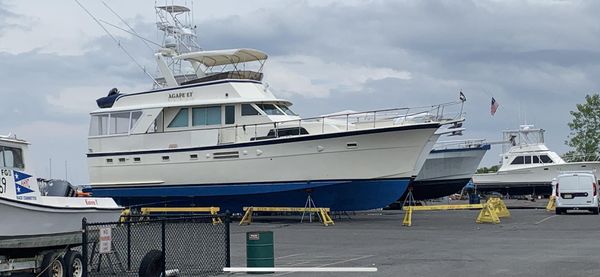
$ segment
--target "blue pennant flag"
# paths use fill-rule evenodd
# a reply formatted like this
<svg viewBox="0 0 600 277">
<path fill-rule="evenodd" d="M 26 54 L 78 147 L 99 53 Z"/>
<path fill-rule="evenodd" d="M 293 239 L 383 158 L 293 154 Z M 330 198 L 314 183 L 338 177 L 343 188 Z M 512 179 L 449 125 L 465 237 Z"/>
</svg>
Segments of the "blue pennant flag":
<svg viewBox="0 0 600 277">
<path fill-rule="evenodd" d="M 32 177 L 32 176 L 21 172 L 15 171 L 14 172 L 14 176 L 15 182 L 19 182 L 25 179 Z"/>
<path fill-rule="evenodd" d="M 19 195 L 29 193 L 34 191 L 32 189 L 19 185 L 21 184 L 15 184 L 16 186 L 16 194 Z"/>
</svg>

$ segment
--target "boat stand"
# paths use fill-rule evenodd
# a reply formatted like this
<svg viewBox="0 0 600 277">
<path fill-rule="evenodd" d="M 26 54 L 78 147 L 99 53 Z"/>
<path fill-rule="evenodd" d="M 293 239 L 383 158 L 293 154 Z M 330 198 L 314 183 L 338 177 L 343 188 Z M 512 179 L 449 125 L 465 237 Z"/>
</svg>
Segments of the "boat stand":
<svg viewBox="0 0 600 277">
<path fill-rule="evenodd" d="M 312 223 L 313 219 L 313 212 L 309 210 L 311 210 L 313 208 L 317 208 L 311 196 L 311 194 L 312 193 L 308 192 L 307 200 L 306 200 L 304 208 L 308 210 L 303 211 L 301 219 L 301 223 L 302 223 L 306 213 L 308 212 L 309 216 L 309 222 Z M 317 212 L 318 217 L 321 222 L 324 222 L 323 217 L 322 219 L 320 213 Z"/>
</svg>

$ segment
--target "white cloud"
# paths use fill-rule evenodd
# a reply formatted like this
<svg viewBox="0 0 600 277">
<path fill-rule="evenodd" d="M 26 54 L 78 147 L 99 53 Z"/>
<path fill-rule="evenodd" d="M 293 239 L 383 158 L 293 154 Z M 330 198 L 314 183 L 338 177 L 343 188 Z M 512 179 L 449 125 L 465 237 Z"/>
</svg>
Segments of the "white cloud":
<svg viewBox="0 0 600 277">
<path fill-rule="evenodd" d="M 300 95 L 308 97 L 324 98 L 329 96 L 334 92 L 346 93 L 360 91 L 364 89 L 367 82 L 381 80 L 389 78 L 408 80 L 412 78 L 410 72 L 396 70 L 391 68 L 367 66 L 345 62 L 336 63 L 332 62 L 326 62 L 318 57 L 302 55 L 292 55 L 288 56 L 278 56 L 272 57 L 266 67 L 265 72 L 267 81 L 272 85 L 273 90 L 282 96 L 289 97 L 295 95 Z"/>
</svg>

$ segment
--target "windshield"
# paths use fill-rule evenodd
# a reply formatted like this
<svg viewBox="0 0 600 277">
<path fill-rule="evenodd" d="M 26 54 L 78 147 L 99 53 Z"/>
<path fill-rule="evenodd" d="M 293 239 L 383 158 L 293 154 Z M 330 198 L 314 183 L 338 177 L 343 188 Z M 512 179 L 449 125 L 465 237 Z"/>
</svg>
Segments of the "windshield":
<svg viewBox="0 0 600 277">
<path fill-rule="evenodd" d="M 283 115 L 285 114 L 274 105 L 272 104 L 256 104 L 259 108 L 263 110 L 267 115 Z"/>
<path fill-rule="evenodd" d="M 288 115 L 293 116 L 297 116 L 297 114 L 295 113 L 286 106 L 284 105 L 278 105 L 279 108 Z"/>
</svg>

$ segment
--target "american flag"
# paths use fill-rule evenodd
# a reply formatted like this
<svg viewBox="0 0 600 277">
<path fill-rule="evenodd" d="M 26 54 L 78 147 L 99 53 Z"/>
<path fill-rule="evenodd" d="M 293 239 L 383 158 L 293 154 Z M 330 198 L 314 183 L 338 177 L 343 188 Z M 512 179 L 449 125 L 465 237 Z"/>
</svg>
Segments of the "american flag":
<svg viewBox="0 0 600 277">
<path fill-rule="evenodd" d="M 491 115 L 493 116 L 496 112 L 499 106 L 499 104 L 492 96 L 491 103 Z"/>
</svg>

